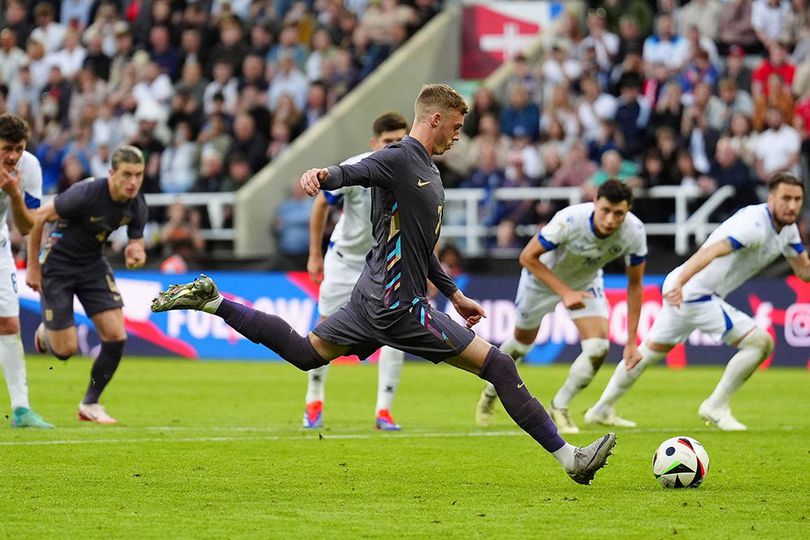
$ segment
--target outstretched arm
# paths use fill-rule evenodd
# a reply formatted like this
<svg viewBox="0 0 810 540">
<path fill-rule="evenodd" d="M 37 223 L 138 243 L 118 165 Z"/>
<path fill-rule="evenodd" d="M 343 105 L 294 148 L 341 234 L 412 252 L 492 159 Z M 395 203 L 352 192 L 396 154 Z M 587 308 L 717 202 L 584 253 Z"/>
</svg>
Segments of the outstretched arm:
<svg viewBox="0 0 810 540">
<path fill-rule="evenodd" d="M 697 273 L 706 267 L 709 263 L 715 259 L 729 254 L 734 251 L 734 246 L 730 238 L 726 238 L 707 246 L 703 246 L 687 260 L 673 288 L 664 294 L 664 299 L 672 305 L 679 305 L 682 301 L 682 287 Z"/>
<path fill-rule="evenodd" d="M 584 299 L 592 296 L 591 294 L 584 291 L 575 290 L 570 287 L 556 275 L 544 264 L 539 259 L 547 250 L 537 235 L 530 240 L 521 253 L 519 260 L 521 265 L 532 273 L 537 279 L 545 284 L 560 296 L 567 309 L 580 309 L 584 308 Z M 549 246 L 553 250 L 556 246 Z"/>
<path fill-rule="evenodd" d="M 327 168 L 317 168 L 306 171 L 302 176 L 300 181 L 303 188 L 308 195 L 315 196 L 320 189 L 333 190 L 343 187 L 358 185 L 364 187 L 378 186 L 391 189 L 395 185 L 398 170 L 401 170 L 400 163 L 404 156 L 401 148 L 393 147 L 386 147 L 353 164 L 331 166 Z"/>
<path fill-rule="evenodd" d="M 310 236 L 307 269 L 310 279 L 317 284 L 321 284 L 324 264 L 324 259 L 322 245 L 323 232 L 325 227 L 329 204 L 325 196 L 321 193 L 317 195 L 312 208 L 309 228 Z"/>
<path fill-rule="evenodd" d="M 41 287 L 41 268 L 39 258 L 43 229 L 46 222 L 53 222 L 61 218 L 56 211 L 53 199 L 42 207 L 35 213 L 32 227 L 29 234 L 28 243 L 28 253 L 26 283 L 35 291 L 39 291 Z"/>
</svg>

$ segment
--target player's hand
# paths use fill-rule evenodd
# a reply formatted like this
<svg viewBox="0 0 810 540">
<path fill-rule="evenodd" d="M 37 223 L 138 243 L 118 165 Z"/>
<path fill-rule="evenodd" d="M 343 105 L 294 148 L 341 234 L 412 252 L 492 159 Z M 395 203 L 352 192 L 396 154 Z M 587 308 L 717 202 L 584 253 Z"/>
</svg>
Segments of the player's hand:
<svg viewBox="0 0 810 540">
<path fill-rule="evenodd" d="M 633 344 L 628 343 L 625 347 L 623 353 L 623 359 L 625 363 L 625 367 L 628 371 L 638 364 L 643 358 L 637 346 Z"/>
<path fill-rule="evenodd" d="M 467 297 L 458 289 L 451 300 L 455 309 L 465 320 L 467 328 L 471 328 L 483 318 L 486 317 L 485 312 L 482 306 L 473 300 Z"/>
<path fill-rule="evenodd" d="M 663 297 L 665 301 L 674 306 L 678 306 L 683 302 L 682 293 L 682 288 L 680 285 L 676 285 L 664 294 Z"/>
<path fill-rule="evenodd" d="M 300 180 L 301 185 L 305 192 L 310 196 L 316 196 L 320 190 L 321 183 L 327 179 L 329 175 L 327 168 L 316 168 L 307 170 L 302 176 Z"/>
<path fill-rule="evenodd" d="M 41 289 L 42 277 L 41 271 L 41 267 L 37 266 L 29 265 L 27 269 L 26 276 L 26 283 L 30 288 L 36 292 L 39 292 Z"/>
<path fill-rule="evenodd" d="M 146 261 L 146 254 L 143 246 L 139 243 L 132 243 L 127 245 L 124 252 L 125 258 L 125 264 L 128 269 L 135 269 L 143 267 Z"/>
<path fill-rule="evenodd" d="M 4 167 L 0 166 L 0 189 L 9 194 L 19 189 L 18 184 L 19 173 L 17 168 L 9 170 Z"/>
<path fill-rule="evenodd" d="M 563 303 L 567 309 L 572 310 L 582 309 L 585 307 L 584 300 L 587 298 L 594 298 L 591 293 L 584 291 L 572 290 L 572 291 L 563 295 L 562 299 Z"/>
<path fill-rule="evenodd" d="M 322 283 L 323 277 L 324 259 L 322 255 L 309 254 L 307 265 L 307 271 L 312 282 L 316 284 Z"/>
</svg>

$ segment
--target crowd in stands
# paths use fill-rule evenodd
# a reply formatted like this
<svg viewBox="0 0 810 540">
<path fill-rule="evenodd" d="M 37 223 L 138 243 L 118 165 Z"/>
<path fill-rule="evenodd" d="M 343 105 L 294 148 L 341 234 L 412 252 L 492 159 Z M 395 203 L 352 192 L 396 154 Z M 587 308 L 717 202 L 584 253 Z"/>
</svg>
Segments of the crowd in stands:
<svg viewBox="0 0 810 540">
<path fill-rule="evenodd" d="M 720 186 L 733 185 L 737 192 L 712 217 L 721 221 L 741 206 L 758 202 L 758 191 L 776 170 L 791 169 L 798 172 L 810 148 L 810 9 L 806 0 L 660 0 L 656 3 L 639 0 L 592 1 L 582 21 L 573 11 L 562 14 L 555 38 L 536 63 L 518 55 L 504 96 L 499 96 L 483 86 L 477 91 L 463 128 L 464 137 L 443 164 L 447 185 L 492 189 L 508 186 L 580 186 L 583 200 L 590 199 L 597 186 L 612 176 L 639 188 L 667 185 L 695 185 L 707 197 Z M 489 197 L 482 202 L 479 216 L 484 223 L 498 227 L 497 246 L 512 247 L 525 243 L 515 233 L 515 225 L 543 223 L 560 206 L 544 201 L 496 201 Z M 655 222 L 668 221 L 673 211 L 672 201 L 639 200 L 634 209 L 642 218 Z"/>
<path fill-rule="evenodd" d="M 45 193 L 57 193 L 89 175 L 107 176 L 110 152 L 121 143 L 133 143 L 144 151 L 147 163 L 144 193 L 166 193 L 235 191 L 269 162 L 284 152 L 295 138 L 314 123 L 441 9 L 441 0 L 69 0 L 53 1 L 5 0 L 0 18 L 0 112 L 13 112 L 26 119 L 33 129 L 28 148 L 41 160 Z M 186 214 L 174 209 L 168 219 L 163 211 L 153 216 L 171 225 Z M 174 238 L 154 226 L 154 238 Z M 200 216 L 181 218 L 199 223 Z M 197 238 L 188 241 L 199 247 Z"/>
</svg>

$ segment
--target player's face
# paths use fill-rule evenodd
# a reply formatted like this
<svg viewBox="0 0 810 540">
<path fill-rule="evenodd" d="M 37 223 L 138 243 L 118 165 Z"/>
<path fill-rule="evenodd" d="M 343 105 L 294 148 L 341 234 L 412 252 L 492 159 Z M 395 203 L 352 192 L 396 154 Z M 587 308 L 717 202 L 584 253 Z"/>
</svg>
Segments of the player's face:
<svg viewBox="0 0 810 540">
<path fill-rule="evenodd" d="M 460 134 L 460 130 L 463 124 L 463 116 L 460 112 L 453 110 L 449 110 L 442 113 L 439 121 L 437 137 L 433 149 L 434 155 L 441 155 L 451 148 L 454 143 L 459 139 Z"/>
<path fill-rule="evenodd" d="M 392 143 L 397 142 L 403 139 L 407 133 L 404 128 L 402 129 L 382 132 L 380 135 L 371 139 L 371 148 L 375 151 L 379 150 Z"/>
<path fill-rule="evenodd" d="M 774 220 L 778 226 L 791 225 L 797 221 L 800 214 L 803 202 L 803 191 L 800 186 L 781 183 L 777 186 L 775 190 L 769 193 L 768 200 L 769 209 Z"/>
<path fill-rule="evenodd" d="M 594 219 L 594 227 L 598 235 L 603 237 L 608 236 L 615 232 L 623 223 L 629 210 L 629 204 L 626 200 L 618 203 L 614 203 L 603 197 L 595 200 Z"/>
<path fill-rule="evenodd" d="M 16 167 L 26 147 L 26 142 L 24 141 L 13 142 L 4 139 L 0 139 L 0 162 L 5 169 L 10 172 Z"/>
<path fill-rule="evenodd" d="M 116 201 L 123 201 L 133 199 L 137 196 L 143 182 L 145 165 L 133 163 L 120 163 L 117 170 L 111 170 L 109 178 L 111 189 L 112 198 Z"/>
</svg>

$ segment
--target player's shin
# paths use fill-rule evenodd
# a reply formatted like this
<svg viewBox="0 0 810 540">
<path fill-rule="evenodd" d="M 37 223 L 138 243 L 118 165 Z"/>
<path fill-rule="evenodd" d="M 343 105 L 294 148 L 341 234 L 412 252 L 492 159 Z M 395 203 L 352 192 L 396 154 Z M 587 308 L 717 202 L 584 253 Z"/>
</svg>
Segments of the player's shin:
<svg viewBox="0 0 810 540">
<path fill-rule="evenodd" d="M 317 352 L 307 336 L 301 336 L 287 323 L 279 317 L 259 311 L 239 303 L 224 299 L 214 313 L 224 319 L 227 324 L 255 343 L 263 345 L 277 353 L 285 360 L 305 372 L 329 363 Z"/>
<path fill-rule="evenodd" d="M 6 335 L 0 335 L 0 362 L 2 362 L 3 370 L 10 397 L 12 409 L 20 407 L 29 408 L 27 379 L 23 349 L 19 334 L 10 334 Z"/>
<path fill-rule="evenodd" d="M 632 386 L 646 368 L 660 361 L 665 358 L 667 353 L 651 350 L 645 342 L 638 348 L 642 356 L 642 360 L 630 370 L 626 368 L 624 360 L 619 362 L 599 401 L 595 404 L 593 408 L 602 407 L 612 407 Z"/>
<path fill-rule="evenodd" d="M 506 411 L 518 425 L 538 442 L 549 452 L 553 453 L 567 444 L 560 436 L 554 423 L 538 400 L 528 391 L 517 370 L 511 357 L 505 354 L 493 346 L 488 353 L 479 375 L 483 379 L 493 384 Z"/>
<path fill-rule="evenodd" d="M 772 353 L 774 345 L 771 337 L 764 331 L 759 328 L 755 328 L 738 343 L 739 350 L 730 360 L 725 369 L 722 378 L 707 401 L 714 407 L 721 406 L 727 404 L 730 398 L 755 371 L 760 364 Z"/>
<path fill-rule="evenodd" d="M 608 339 L 593 338 L 582 340 L 582 352 L 572 363 L 567 379 L 552 400 L 551 404 L 553 408 L 567 409 L 572 398 L 589 385 L 607 355 L 609 348 L 609 343 Z"/>
<path fill-rule="evenodd" d="M 118 341 L 102 341 L 100 347 L 100 351 L 92 366 L 90 383 L 82 402 L 84 404 L 91 404 L 98 403 L 100 396 L 112 378 L 121 360 L 126 340 Z"/>
</svg>

